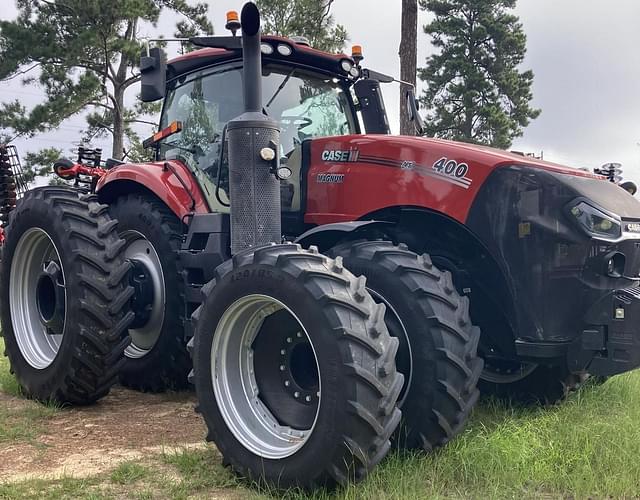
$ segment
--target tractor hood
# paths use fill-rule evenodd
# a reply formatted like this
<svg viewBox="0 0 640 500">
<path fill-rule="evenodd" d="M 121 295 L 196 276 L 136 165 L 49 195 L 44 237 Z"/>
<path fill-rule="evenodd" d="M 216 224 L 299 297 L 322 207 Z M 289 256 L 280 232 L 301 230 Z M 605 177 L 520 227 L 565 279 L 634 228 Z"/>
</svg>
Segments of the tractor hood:
<svg viewBox="0 0 640 500">
<path fill-rule="evenodd" d="M 491 148 L 443 140 L 401 136 L 377 135 L 352 135 L 348 136 L 319 138 L 311 141 L 308 222 L 319 223 L 325 221 L 322 215 L 335 190 L 336 198 L 333 206 L 344 207 L 343 220 L 352 220 L 392 205 L 425 207 L 446 214 L 462 223 L 466 222 L 472 206 L 488 180 L 502 171 L 519 172 L 518 178 L 544 185 L 563 199 L 581 197 L 592 200 L 597 205 L 623 218 L 640 218 L 640 203 L 625 191 L 602 177 L 584 171 Z M 360 200 L 354 214 L 354 204 L 342 203 L 338 196 Z M 504 194 L 510 188 L 500 181 L 497 189 Z M 316 184 L 318 188 L 317 199 L 315 195 Z"/>
</svg>

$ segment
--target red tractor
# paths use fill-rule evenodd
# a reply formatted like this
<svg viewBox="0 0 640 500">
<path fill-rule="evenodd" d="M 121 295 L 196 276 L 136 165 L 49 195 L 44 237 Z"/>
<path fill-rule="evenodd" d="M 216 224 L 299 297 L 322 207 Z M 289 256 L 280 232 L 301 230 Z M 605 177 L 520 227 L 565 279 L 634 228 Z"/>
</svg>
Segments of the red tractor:
<svg viewBox="0 0 640 500">
<path fill-rule="evenodd" d="M 144 144 L 154 150 L 155 161 L 146 164 L 102 163 L 94 150 L 80 155 L 88 161 L 56 163 L 57 174 L 80 181 L 78 188 L 41 188 L 28 191 L 10 212 L 3 248 L 0 312 L 7 351 L 13 371 L 26 393 L 38 399 L 84 404 L 104 396 L 117 378 L 127 386 L 150 392 L 183 387 L 192 380 L 211 439 L 235 471 L 279 486 L 335 484 L 362 478 L 384 457 L 391 444 L 431 451 L 459 434 L 479 396 L 478 385 L 489 392 L 526 401 L 556 402 L 588 375 L 608 376 L 640 366 L 640 338 L 634 326 L 640 321 L 640 206 L 634 198 L 598 176 L 488 148 L 439 140 L 391 136 L 379 85 L 394 79 L 362 67 L 359 50 L 351 57 L 314 50 L 305 40 L 260 35 L 258 9 L 247 3 L 242 14 L 242 38 L 235 35 L 241 24 L 232 18 L 228 24 L 234 36 L 191 38 L 200 49 L 167 62 L 160 48 L 146 50 L 141 61 L 143 101 L 164 100 L 159 132 Z M 413 92 L 406 98 L 417 127 L 421 127 Z"/>
</svg>

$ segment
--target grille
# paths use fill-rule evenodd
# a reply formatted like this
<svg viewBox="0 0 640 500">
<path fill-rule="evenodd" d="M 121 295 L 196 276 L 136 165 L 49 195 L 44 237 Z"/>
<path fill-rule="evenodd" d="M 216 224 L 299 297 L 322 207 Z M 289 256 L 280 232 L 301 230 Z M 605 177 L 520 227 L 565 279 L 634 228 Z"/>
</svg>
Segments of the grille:
<svg viewBox="0 0 640 500">
<path fill-rule="evenodd" d="M 256 127 L 250 128 L 239 127 L 229 130 L 229 184 L 231 208 L 231 250 L 234 255 L 244 249 L 273 242 L 279 243 L 281 239 L 280 203 L 280 183 L 271 172 L 271 164 L 261 159 L 257 152 L 273 143 L 278 144 L 279 132 L 273 129 Z"/>
<path fill-rule="evenodd" d="M 640 299 L 640 285 L 638 284 L 634 284 L 634 285 L 628 288 L 621 290 L 618 291 L 618 296 L 623 295 L 627 295 L 632 297 L 633 298 Z"/>
</svg>

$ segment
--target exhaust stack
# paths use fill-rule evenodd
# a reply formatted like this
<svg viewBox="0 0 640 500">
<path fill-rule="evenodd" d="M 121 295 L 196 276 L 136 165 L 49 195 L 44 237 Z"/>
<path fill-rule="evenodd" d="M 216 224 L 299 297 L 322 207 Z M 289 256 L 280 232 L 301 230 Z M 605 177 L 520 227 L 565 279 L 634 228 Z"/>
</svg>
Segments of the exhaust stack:
<svg viewBox="0 0 640 500">
<path fill-rule="evenodd" d="M 233 255 L 247 248 L 273 243 L 281 243 L 280 182 L 273 173 L 277 171 L 279 156 L 279 124 L 262 113 L 262 89 L 261 85 L 262 69 L 260 14 L 254 3 L 246 3 L 241 14 L 243 57 L 243 87 L 245 112 L 228 123 L 227 127 L 229 159 L 229 182 L 231 213 L 231 251 Z M 262 159 L 273 156 L 273 160 Z M 268 149 L 276 154 L 270 155 Z"/>
</svg>

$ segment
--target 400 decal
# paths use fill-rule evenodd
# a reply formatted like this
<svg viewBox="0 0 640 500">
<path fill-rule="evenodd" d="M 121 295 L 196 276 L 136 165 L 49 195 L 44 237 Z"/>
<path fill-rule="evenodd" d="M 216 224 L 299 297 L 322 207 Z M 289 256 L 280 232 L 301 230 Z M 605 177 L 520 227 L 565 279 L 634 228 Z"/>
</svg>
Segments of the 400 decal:
<svg viewBox="0 0 640 500">
<path fill-rule="evenodd" d="M 454 160 L 450 160 L 445 157 L 443 157 L 433 164 L 433 170 L 439 173 L 454 177 L 460 179 L 464 178 L 468 172 L 469 168 L 466 163 L 459 163 Z"/>
</svg>

